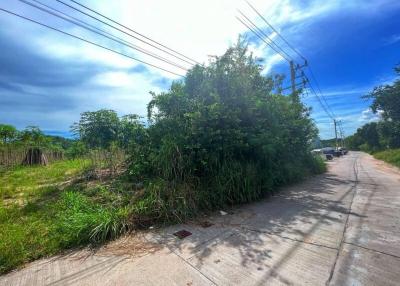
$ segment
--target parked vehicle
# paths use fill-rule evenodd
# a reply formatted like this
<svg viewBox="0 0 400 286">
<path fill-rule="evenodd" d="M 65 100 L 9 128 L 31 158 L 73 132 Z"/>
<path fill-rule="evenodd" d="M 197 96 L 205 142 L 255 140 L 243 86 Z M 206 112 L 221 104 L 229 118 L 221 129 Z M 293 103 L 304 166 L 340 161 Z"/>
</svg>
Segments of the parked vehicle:
<svg viewBox="0 0 400 286">
<path fill-rule="evenodd" d="M 336 157 L 341 157 L 343 155 L 342 151 L 341 151 L 337 149 L 338 150 L 334 150 L 334 154 L 332 154 Z"/>
<path fill-rule="evenodd" d="M 332 147 L 324 147 L 326 148 L 322 148 L 321 150 L 323 154 L 329 154 L 334 155 L 335 151 L 336 150 Z"/>
<path fill-rule="evenodd" d="M 349 152 L 348 151 L 347 149 L 343 147 L 339 147 L 338 150 L 342 152 L 343 155 L 345 155 Z"/>
<path fill-rule="evenodd" d="M 325 154 L 326 159 L 329 160 L 333 160 L 333 155 L 331 154 Z"/>
<path fill-rule="evenodd" d="M 322 152 L 325 154 L 329 154 L 333 156 L 334 157 L 339 157 L 343 155 L 342 152 L 337 149 L 336 149 L 332 147 L 326 147 L 322 149 Z"/>
<path fill-rule="evenodd" d="M 312 153 L 317 155 L 317 154 L 324 158 L 324 159 L 328 160 L 332 160 L 333 158 L 333 154 L 328 151 L 330 150 L 324 150 L 327 148 L 322 148 L 324 149 L 315 149 L 311 151 Z"/>
<path fill-rule="evenodd" d="M 319 155 L 323 154 L 321 150 L 322 149 L 314 149 L 310 152 L 314 155 Z"/>
</svg>

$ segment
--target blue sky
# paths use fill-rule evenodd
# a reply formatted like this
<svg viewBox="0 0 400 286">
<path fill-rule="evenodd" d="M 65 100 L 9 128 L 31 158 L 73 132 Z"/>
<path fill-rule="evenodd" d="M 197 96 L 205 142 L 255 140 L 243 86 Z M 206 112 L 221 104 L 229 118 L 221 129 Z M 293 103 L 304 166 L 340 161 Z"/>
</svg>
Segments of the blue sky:
<svg viewBox="0 0 400 286">
<path fill-rule="evenodd" d="M 0 122 L 12 124 L 20 128 L 30 125 L 37 125 L 49 134 L 67 134 L 71 124 L 79 119 L 79 114 L 84 111 L 105 108 L 114 109 L 121 115 L 131 113 L 146 115 L 146 105 L 150 98 L 149 91 L 159 92 L 166 89 L 177 77 L 67 37 L 0 12 Z M 347 1 L 341 0 L 323 1 L 255 0 L 251 3 L 308 59 L 326 99 L 337 117 L 343 122 L 345 133 L 350 135 L 361 125 L 379 118 L 368 109 L 369 103 L 360 98 L 378 84 L 391 82 L 394 78 L 393 67 L 400 62 L 400 2 L 396 0 Z M 249 8 L 243 1 L 215 0 L 197 1 L 193 0 L 149 1 L 85 1 L 81 1 L 86 4 L 171 47 L 201 62 L 207 62 L 210 55 L 219 55 L 236 40 L 239 34 L 246 35 L 250 42 L 250 48 L 256 56 L 264 58 L 264 73 L 288 72 L 288 64 L 269 47 L 252 37 L 235 18 L 238 8 L 245 13 L 280 45 L 289 52 L 288 48 Z M 179 73 L 182 71 L 78 28 L 73 25 L 50 16 L 16 0 L 1 2 L 0 7 L 5 8 L 99 43 Z M 332 122 L 322 109 L 314 95 L 303 96 L 303 101 L 313 109 L 312 116 L 317 123 L 322 138 L 330 138 L 334 135 Z M 107 28 L 52 0 L 40 0 L 45 4 L 50 5 L 64 12 L 89 22 L 103 29 Z M 128 39 L 135 44 L 143 46 L 140 42 Z M 127 38 L 123 33 L 117 36 Z"/>
</svg>

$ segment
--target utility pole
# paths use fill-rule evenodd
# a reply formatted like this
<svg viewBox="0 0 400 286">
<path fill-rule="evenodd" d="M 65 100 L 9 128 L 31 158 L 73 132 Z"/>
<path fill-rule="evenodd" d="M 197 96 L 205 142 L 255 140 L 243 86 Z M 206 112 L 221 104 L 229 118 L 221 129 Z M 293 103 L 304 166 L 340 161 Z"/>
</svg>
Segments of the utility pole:
<svg viewBox="0 0 400 286">
<path fill-rule="evenodd" d="M 335 137 L 335 141 L 336 149 L 338 148 L 338 144 L 337 131 L 337 123 L 336 119 L 333 119 L 334 123 Z"/>
<path fill-rule="evenodd" d="M 346 142 L 345 138 L 346 140 L 345 135 L 343 129 L 342 121 L 340 121 L 339 124 L 341 138 L 342 142 L 341 141 L 341 145 L 344 149 L 346 146 Z"/>
<path fill-rule="evenodd" d="M 296 84 L 295 79 L 296 81 L 296 75 L 295 66 L 293 61 L 290 61 L 290 70 L 291 80 L 292 96 L 294 99 L 296 96 Z"/>
<path fill-rule="evenodd" d="M 344 140 L 342 128 L 341 124 L 341 120 L 339 123 L 339 127 L 340 131 L 338 132 L 340 132 L 341 144 L 340 144 L 343 149 L 344 145 Z"/>
</svg>

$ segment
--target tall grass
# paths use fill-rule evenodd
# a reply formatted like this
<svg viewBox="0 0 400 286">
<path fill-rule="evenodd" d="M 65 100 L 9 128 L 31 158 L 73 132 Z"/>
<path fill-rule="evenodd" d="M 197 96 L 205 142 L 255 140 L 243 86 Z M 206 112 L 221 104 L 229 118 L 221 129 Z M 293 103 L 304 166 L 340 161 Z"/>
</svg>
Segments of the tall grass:
<svg viewBox="0 0 400 286">
<path fill-rule="evenodd" d="M 279 169 L 270 169 L 265 166 L 258 165 L 250 161 L 246 163 L 231 160 L 223 163 L 213 177 L 202 177 L 202 180 L 198 180 L 194 177 L 178 181 L 173 181 L 160 178 L 149 180 L 144 187 L 144 191 L 141 196 L 135 197 L 131 212 L 137 224 L 148 225 L 154 223 L 169 222 L 181 222 L 193 217 L 200 213 L 231 206 L 236 204 L 245 203 L 257 200 L 268 194 L 272 193 L 279 186 L 301 180 L 308 176 L 325 172 L 327 167 L 320 156 L 305 158 L 306 162 L 300 161 L 288 164 Z"/>
<path fill-rule="evenodd" d="M 66 248 L 92 243 L 98 243 L 115 237 L 127 230 L 128 222 L 129 208 L 125 207 L 129 199 L 123 192 L 102 186 L 70 183 L 75 179 L 81 176 L 90 165 L 90 160 L 71 160 L 57 162 L 48 166 L 28 167 L 16 167 L 0 174 L 0 273 L 6 272 L 26 262 L 45 256 L 57 253 Z"/>
<path fill-rule="evenodd" d="M 389 149 L 391 150 L 387 150 L 375 153 L 372 155 L 376 158 L 384 161 L 400 168 L 400 149 Z"/>
</svg>

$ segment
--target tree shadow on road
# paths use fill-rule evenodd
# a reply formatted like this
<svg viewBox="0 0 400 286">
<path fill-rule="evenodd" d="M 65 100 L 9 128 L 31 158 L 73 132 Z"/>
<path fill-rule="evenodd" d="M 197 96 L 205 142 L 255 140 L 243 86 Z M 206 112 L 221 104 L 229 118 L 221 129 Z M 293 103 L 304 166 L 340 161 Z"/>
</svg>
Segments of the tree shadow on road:
<svg viewBox="0 0 400 286">
<path fill-rule="evenodd" d="M 196 221 L 179 227 L 188 229 L 195 234 L 180 241 L 172 237 L 169 231 L 170 239 L 166 241 L 171 250 L 189 260 L 200 270 L 208 264 L 213 263 L 215 268 L 226 259 L 231 259 L 231 268 L 241 272 L 240 267 L 249 268 L 256 272 L 260 272 L 258 282 L 265 283 L 271 278 L 277 279 L 284 284 L 292 283 L 280 273 L 280 268 L 291 261 L 304 245 L 315 247 L 323 247 L 334 252 L 339 247 L 354 190 L 354 182 L 343 180 L 334 174 L 324 174 L 310 179 L 306 181 L 283 189 L 276 195 L 255 203 L 246 205 L 228 210 L 229 214 L 224 216 L 217 214 L 207 218 L 213 225 L 206 228 L 201 228 Z M 283 254 L 279 246 L 286 243 Z M 171 231 L 179 228 L 175 227 Z"/>
</svg>

